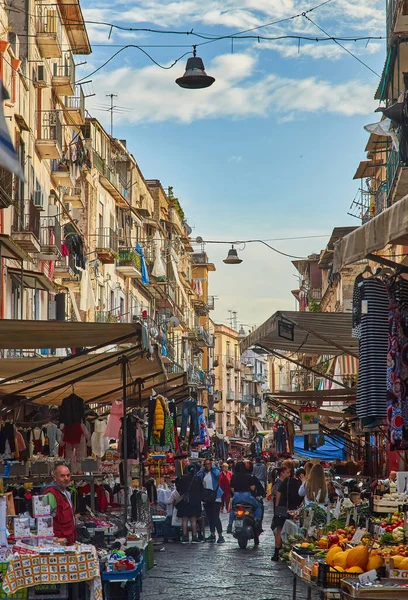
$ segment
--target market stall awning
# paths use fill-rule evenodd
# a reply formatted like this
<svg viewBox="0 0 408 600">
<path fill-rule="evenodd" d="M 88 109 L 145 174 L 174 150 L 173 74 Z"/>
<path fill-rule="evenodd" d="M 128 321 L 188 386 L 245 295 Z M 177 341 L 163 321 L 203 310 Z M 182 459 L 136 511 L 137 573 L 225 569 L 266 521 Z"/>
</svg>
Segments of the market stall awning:
<svg viewBox="0 0 408 600">
<path fill-rule="evenodd" d="M 327 436 L 325 436 L 325 443 L 314 450 L 313 449 L 305 450 L 304 447 L 304 436 L 295 436 L 294 441 L 294 446 L 295 454 L 303 457 L 312 458 L 317 458 L 321 460 L 334 461 L 339 457 L 342 461 L 344 458 L 346 453 L 344 445 L 337 439 L 333 441 Z"/>
<path fill-rule="evenodd" d="M 62 400 L 72 392 L 81 397 L 87 402 L 108 401 L 110 397 L 122 397 L 122 357 L 126 357 L 127 363 L 128 394 L 134 393 L 138 385 L 138 379 L 145 381 L 157 377 L 163 377 L 163 367 L 160 357 L 157 352 L 149 358 L 140 346 L 134 346 L 126 351 L 92 354 L 75 356 L 64 364 L 55 364 L 55 358 L 4 359 L 0 361 L 0 378 L 5 379 L 15 375 L 15 380 L 0 385 L 0 397 L 11 395 L 17 395 L 35 403 L 48 405 L 61 404 Z M 44 366 L 48 361 L 49 367 L 30 375 L 22 377 L 18 374 Z"/>
<path fill-rule="evenodd" d="M 20 261 L 32 262 L 32 258 L 21 249 L 14 241 L 9 235 L 4 234 L 0 234 L 0 252 L 1 258 L 5 258 Z"/>
<path fill-rule="evenodd" d="M 13 276 L 20 282 L 22 277 L 23 281 L 23 286 L 26 288 L 35 289 L 43 291 L 47 291 L 57 293 L 60 289 L 50 281 L 44 273 L 27 270 L 23 270 L 16 268 L 12 268 L 8 267 L 7 270 L 8 275 Z"/>
<path fill-rule="evenodd" d="M 311 403 L 312 402 L 320 405 L 326 402 L 332 403 L 335 402 L 356 402 L 356 394 L 348 391 L 345 389 L 336 389 L 330 390 L 313 390 L 294 392 L 279 392 L 268 394 L 267 398 L 299 403 L 299 405 Z"/>
<path fill-rule="evenodd" d="M 406 196 L 384 211 L 351 233 L 342 238 L 339 242 L 335 244 L 333 268 L 335 272 L 339 272 L 345 266 L 366 258 L 368 254 L 384 249 L 388 244 L 404 245 L 408 245 L 408 196 Z"/>
<path fill-rule="evenodd" d="M 268 352 L 276 350 L 295 352 L 300 352 L 311 355 L 338 355 L 345 354 L 358 355 L 358 340 L 351 337 L 352 323 L 351 313 L 322 313 L 308 312 L 278 311 L 262 325 L 241 341 L 241 353 L 253 346 L 258 346 Z"/>
<path fill-rule="evenodd" d="M 79 348 L 113 344 L 120 340 L 124 342 L 135 343 L 141 336 L 141 325 L 134 323 L 104 323 L 52 321 L 24 320 L 5 320 L 0 320 L 0 349 L 31 349 L 42 348 L 46 349 L 63 348 Z"/>
</svg>

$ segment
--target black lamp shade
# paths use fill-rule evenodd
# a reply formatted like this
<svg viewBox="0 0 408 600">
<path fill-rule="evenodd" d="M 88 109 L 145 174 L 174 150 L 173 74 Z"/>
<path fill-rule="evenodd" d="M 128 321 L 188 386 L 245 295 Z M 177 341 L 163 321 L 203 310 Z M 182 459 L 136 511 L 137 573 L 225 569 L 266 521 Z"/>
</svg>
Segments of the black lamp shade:
<svg viewBox="0 0 408 600">
<path fill-rule="evenodd" d="M 192 57 L 187 60 L 186 70 L 183 77 L 176 79 L 176 83 L 181 87 L 187 89 L 202 89 L 211 86 L 216 79 L 207 75 L 204 69 L 204 63 L 200 57 Z"/>
</svg>

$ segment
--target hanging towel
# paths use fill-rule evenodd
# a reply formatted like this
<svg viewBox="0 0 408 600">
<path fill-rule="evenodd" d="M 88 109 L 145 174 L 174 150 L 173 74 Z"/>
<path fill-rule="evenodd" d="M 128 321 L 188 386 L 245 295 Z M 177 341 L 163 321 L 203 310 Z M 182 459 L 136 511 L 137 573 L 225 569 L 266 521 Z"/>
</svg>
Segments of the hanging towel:
<svg viewBox="0 0 408 600">
<path fill-rule="evenodd" d="M 149 276 L 143 250 L 139 243 L 137 243 L 135 249 L 136 252 L 140 255 L 141 259 L 141 263 L 142 283 L 145 284 L 145 285 L 149 283 Z"/>
</svg>

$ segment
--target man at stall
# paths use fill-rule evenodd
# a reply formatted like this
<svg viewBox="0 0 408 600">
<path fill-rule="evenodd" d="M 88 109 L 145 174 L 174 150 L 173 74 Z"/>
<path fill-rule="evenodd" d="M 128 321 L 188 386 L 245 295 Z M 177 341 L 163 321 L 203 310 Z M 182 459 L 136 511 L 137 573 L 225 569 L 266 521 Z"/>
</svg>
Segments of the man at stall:
<svg viewBox="0 0 408 600">
<path fill-rule="evenodd" d="M 68 544 L 71 545 L 76 541 L 76 522 L 74 509 L 71 494 L 67 489 L 71 483 L 71 474 L 69 468 L 64 465 L 58 465 L 54 470 L 52 483 L 43 488 L 42 494 L 47 495 L 48 503 L 50 507 L 53 520 L 54 535 L 59 538 L 66 538 Z"/>
</svg>

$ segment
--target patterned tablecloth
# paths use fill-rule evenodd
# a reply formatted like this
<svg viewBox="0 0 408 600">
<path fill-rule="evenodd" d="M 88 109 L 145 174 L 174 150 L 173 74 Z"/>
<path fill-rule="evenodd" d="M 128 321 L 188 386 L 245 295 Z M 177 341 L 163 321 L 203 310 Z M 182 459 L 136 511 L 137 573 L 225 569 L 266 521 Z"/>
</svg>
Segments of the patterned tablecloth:
<svg viewBox="0 0 408 600">
<path fill-rule="evenodd" d="M 25 588 L 37 585 L 64 583 L 75 583 L 85 581 L 90 583 L 92 600 L 102 600 L 103 596 L 98 557 L 95 548 L 90 552 L 88 547 L 86 552 L 81 551 L 81 545 L 77 545 L 77 551 L 68 553 L 41 554 L 37 553 L 19 555 L 10 559 L 7 573 L 3 580 L 2 590 L 9 595 Z"/>
</svg>

